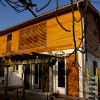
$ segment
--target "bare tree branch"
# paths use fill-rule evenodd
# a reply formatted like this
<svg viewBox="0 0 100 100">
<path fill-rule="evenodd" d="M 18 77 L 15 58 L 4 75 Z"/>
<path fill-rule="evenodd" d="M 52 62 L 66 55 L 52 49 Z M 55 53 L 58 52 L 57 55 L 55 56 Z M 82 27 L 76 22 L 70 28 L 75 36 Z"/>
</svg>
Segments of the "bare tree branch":
<svg viewBox="0 0 100 100">
<path fill-rule="evenodd" d="M 76 42 L 75 29 L 74 16 L 74 11 L 73 4 L 73 0 L 70 0 L 71 4 L 72 12 L 72 26 L 73 38 L 74 45 L 75 55 L 75 63 L 77 59 L 77 51 Z"/>
<path fill-rule="evenodd" d="M 35 7 L 36 5 L 37 4 L 33 4 L 31 0 L 16 0 L 18 1 L 10 0 L 5 0 L 6 3 L 17 12 L 19 13 L 26 10 L 29 10 L 32 14 L 33 15 L 36 17 L 36 15 L 32 9 L 32 7 Z M 2 1 L 3 0 L 0 0 L 0 1 L 2 5 L 7 6 L 5 5 L 4 4 Z"/>
<path fill-rule="evenodd" d="M 3 0 L 0 0 L 0 2 L 3 6 L 7 6 L 1 1 Z"/>
<path fill-rule="evenodd" d="M 20 9 L 18 9 L 7 0 L 5 0 L 9 6 L 13 8 L 15 11 L 19 13 L 25 10 L 25 8 L 18 10 Z"/>
<path fill-rule="evenodd" d="M 70 32 L 71 30 L 66 29 L 59 21 L 57 13 L 58 11 L 58 0 L 56 0 L 56 20 L 58 24 L 59 24 L 61 28 L 67 32 Z"/>
<path fill-rule="evenodd" d="M 50 4 L 51 0 L 49 0 L 46 5 L 45 5 L 41 8 L 40 9 L 36 8 L 36 12 L 39 12 L 46 8 L 49 4 Z"/>
</svg>

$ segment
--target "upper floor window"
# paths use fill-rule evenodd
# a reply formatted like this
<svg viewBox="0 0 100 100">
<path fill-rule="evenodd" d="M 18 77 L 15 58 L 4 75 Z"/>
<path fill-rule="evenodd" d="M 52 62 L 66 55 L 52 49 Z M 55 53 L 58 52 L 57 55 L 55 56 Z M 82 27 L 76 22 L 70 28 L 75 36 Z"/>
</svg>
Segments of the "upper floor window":
<svg viewBox="0 0 100 100">
<path fill-rule="evenodd" d="M 7 37 L 7 46 L 6 50 L 7 52 L 11 52 L 11 46 L 12 34 L 8 34 Z"/>
<path fill-rule="evenodd" d="M 8 34 L 10 35 L 7 35 L 7 41 L 13 40 L 12 39 L 12 34 Z"/>
</svg>

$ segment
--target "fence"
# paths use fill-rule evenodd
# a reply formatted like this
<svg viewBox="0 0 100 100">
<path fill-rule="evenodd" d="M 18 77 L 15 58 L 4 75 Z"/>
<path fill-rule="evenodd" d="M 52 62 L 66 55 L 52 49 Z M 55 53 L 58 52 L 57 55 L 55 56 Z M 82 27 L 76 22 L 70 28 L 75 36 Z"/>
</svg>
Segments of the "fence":
<svg viewBox="0 0 100 100">
<path fill-rule="evenodd" d="M 98 83 L 99 75 L 97 67 L 96 69 L 96 75 L 95 76 L 91 76 L 90 73 L 90 71 L 88 67 L 86 70 L 86 97 L 88 98 L 92 98 L 93 99 L 98 98 Z"/>
</svg>

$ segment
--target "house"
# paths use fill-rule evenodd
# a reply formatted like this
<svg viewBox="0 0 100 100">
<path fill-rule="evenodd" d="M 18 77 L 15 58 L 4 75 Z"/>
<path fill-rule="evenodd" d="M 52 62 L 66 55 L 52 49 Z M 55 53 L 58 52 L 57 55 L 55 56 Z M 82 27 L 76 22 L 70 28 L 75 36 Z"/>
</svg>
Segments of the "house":
<svg viewBox="0 0 100 100">
<path fill-rule="evenodd" d="M 76 56 L 75 57 L 74 50 L 73 34 L 72 25 L 72 11 L 71 6 L 70 4 L 59 8 L 58 9 L 57 11 L 55 10 L 48 12 L 37 17 L 26 21 L 26 22 L 21 23 L 9 28 L 2 31 L 0 31 L 0 54 L 1 58 L 3 58 L 5 62 L 7 67 L 5 67 L 5 76 L 4 76 L 7 81 L 9 85 L 24 85 L 26 90 L 35 91 L 35 90 L 53 93 L 51 92 L 63 94 L 70 96 L 76 96 L 81 97 L 85 96 L 86 92 L 86 85 L 85 87 L 86 79 L 85 81 L 86 77 L 85 78 L 86 72 L 86 68 L 89 68 L 92 76 L 93 75 L 94 76 L 96 72 L 96 66 L 99 70 L 100 66 L 99 61 L 100 53 L 99 46 L 100 38 L 99 17 L 99 13 L 94 6 L 90 3 L 85 4 L 83 0 L 82 0 L 78 2 L 75 2 L 73 6 L 74 12 L 75 21 L 74 22 L 74 30 L 76 42 L 76 46 L 78 49 Z M 70 31 L 65 31 L 57 22 L 56 16 L 57 17 L 59 21 L 63 26 L 64 27 Z M 73 63 L 75 59 L 74 58 L 76 57 L 78 63 Z M 8 74 L 7 76 L 7 72 L 9 72 Z"/>
</svg>

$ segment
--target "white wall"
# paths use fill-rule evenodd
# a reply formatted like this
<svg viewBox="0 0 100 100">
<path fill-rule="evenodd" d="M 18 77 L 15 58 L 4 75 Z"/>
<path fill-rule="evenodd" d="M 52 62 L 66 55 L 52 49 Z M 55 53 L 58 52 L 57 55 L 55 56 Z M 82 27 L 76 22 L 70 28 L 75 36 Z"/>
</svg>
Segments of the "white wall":
<svg viewBox="0 0 100 100">
<path fill-rule="evenodd" d="M 93 61 L 96 61 L 97 62 L 97 66 L 100 72 L 100 59 L 93 55 L 89 53 L 87 55 L 87 59 L 88 57 L 86 64 L 86 68 L 87 66 L 90 70 L 91 75 L 93 75 Z"/>
<path fill-rule="evenodd" d="M 22 65 L 18 65 L 18 70 L 14 72 L 13 71 L 12 67 L 10 68 L 9 69 L 8 83 L 10 85 L 22 85 L 23 84 L 22 75 Z"/>
<path fill-rule="evenodd" d="M 66 67 L 67 69 L 66 64 L 66 56 L 65 59 L 65 87 L 64 88 L 60 87 L 58 87 L 58 72 L 57 74 L 58 70 L 58 61 L 57 61 L 55 66 L 53 68 L 53 73 L 54 71 L 53 76 L 53 83 L 54 85 L 53 86 L 54 92 L 58 92 L 62 94 L 66 94 L 66 89 L 67 91 L 66 87 L 67 89 L 66 84 L 67 84 L 66 79 Z M 78 53 L 78 62 L 80 66 L 79 69 L 79 97 L 83 97 L 83 62 L 84 58 L 83 60 L 83 54 L 79 52 Z M 73 49 L 68 49 L 70 50 L 62 50 L 64 54 L 65 57 L 68 53 L 69 54 L 73 52 Z M 51 53 L 55 54 L 57 53 L 60 54 L 58 53 L 62 51 L 54 51 Z"/>
</svg>

